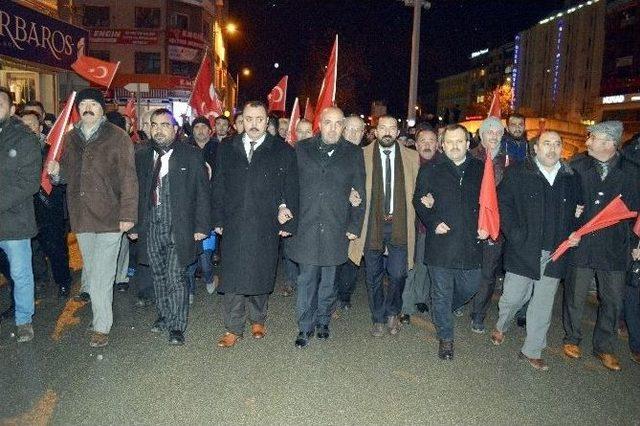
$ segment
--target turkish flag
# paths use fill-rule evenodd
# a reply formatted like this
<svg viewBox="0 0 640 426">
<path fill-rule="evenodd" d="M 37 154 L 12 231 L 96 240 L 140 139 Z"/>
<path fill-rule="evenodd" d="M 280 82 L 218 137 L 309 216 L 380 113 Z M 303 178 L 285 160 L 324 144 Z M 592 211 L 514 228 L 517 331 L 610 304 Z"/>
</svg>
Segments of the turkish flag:
<svg viewBox="0 0 640 426">
<path fill-rule="evenodd" d="M 133 97 L 128 100 L 124 110 L 124 115 L 128 117 L 131 121 L 131 128 L 132 132 L 130 136 L 133 142 L 139 142 L 139 136 L 137 132 L 138 129 L 137 118 L 136 102 Z"/>
<path fill-rule="evenodd" d="M 51 182 L 46 170 L 46 165 L 51 161 L 59 161 L 63 150 L 63 135 L 67 132 L 67 127 L 73 108 L 76 95 L 76 91 L 72 92 L 67 101 L 63 110 L 56 120 L 46 138 L 46 143 L 50 145 L 44 168 L 41 173 L 41 186 L 47 194 L 50 194 L 52 190 Z"/>
<path fill-rule="evenodd" d="M 196 78 L 191 96 L 189 100 L 189 104 L 198 116 L 204 116 L 208 118 L 213 128 L 215 125 L 215 118 L 223 114 L 223 107 L 221 102 L 217 95 L 212 78 L 213 74 L 210 57 L 207 50 L 204 55 L 201 65 Z"/>
<path fill-rule="evenodd" d="M 479 201 L 480 208 L 478 220 L 478 230 L 485 230 L 494 241 L 498 239 L 500 228 L 500 218 L 493 163 L 491 156 L 487 153 L 485 161 L 484 171 L 481 185 Z"/>
<path fill-rule="evenodd" d="M 338 35 L 337 35 L 333 46 L 320 91 L 317 103 L 316 104 L 316 110 L 318 114 L 315 115 L 313 122 L 313 130 L 315 134 L 319 128 L 320 117 L 323 110 L 334 105 L 336 92 L 337 72 L 338 50 Z"/>
<path fill-rule="evenodd" d="M 114 63 L 105 61 L 84 55 L 80 55 L 76 61 L 71 66 L 76 73 L 87 80 L 102 86 L 109 88 L 120 64 L 120 62 Z"/>
<path fill-rule="evenodd" d="M 280 111 L 285 112 L 286 108 L 286 101 L 287 89 L 288 77 L 286 74 L 279 82 L 271 91 L 268 96 L 269 108 L 269 112 L 274 111 Z"/>
<path fill-rule="evenodd" d="M 309 121 L 313 123 L 315 113 L 314 112 L 314 108 L 312 104 L 310 102 L 309 98 L 307 98 L 304 115 L 304 118 Z"/>
<path fill-rule="evenodd" d="M 496 88 L 493 93 L 493 96 L 491 104 L 489 109 L 488 116 L 489 117 L 493 116 L 494 117 L 501 118 L 501 111 L 499 97 L 499 90 L 500 89 Z"/>
<path fill-rule="evenodd" d="M 287 132 L 286 142 L 295 147 L 295 142 L 297 141 L 297 137 L 296 130 L 297 125 L 300 120 L 300 115 L 299 102 L 297 97 L 296 97 L 293 104 L 291 116 L 289 122 L 289 126 Z"/>
<path fill-rule="evenodd" d="M 620 195 L 615 198 L 589 221 L 575 232 L 576 235 L 582 237 L 588 234 L 596 231 L 616 224 L 623 220 L 639 216 L 637 212 L 630 211 L 622 199 Z M 565 239 L 558 247 L 551 256 L 552 260 L 556 261 L 570 248 L 569 241 Z M 637 222 L 633 229 L 636 233 Z"/>
</svg>

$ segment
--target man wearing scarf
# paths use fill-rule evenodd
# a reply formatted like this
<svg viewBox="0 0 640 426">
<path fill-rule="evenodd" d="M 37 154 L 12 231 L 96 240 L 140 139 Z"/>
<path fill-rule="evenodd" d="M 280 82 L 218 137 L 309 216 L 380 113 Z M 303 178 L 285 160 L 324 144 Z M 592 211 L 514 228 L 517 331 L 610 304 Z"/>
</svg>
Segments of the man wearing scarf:
<svg viewBox="0 0 640 426">
<path fill-rule="evenodd" d="M 136 152 L 136 166 L 140 190 L 139 205 L 139 222 L 129 235 L 134 239 L 139 238 L 139 262 L 151 265 L 158 317 L 151 328 L 152 332 L 168 331 L 169 344 L 182 346 L 187 323 L 189 301 L 186 278 L 187 266 L 194 263 L 201 247 L 200 241 L 207 237 L 211 229 L 210 212 L 210 192 L 207 168 L 201 153 L 197 148 L 176 140 L 178 126 L 170 111 L 163 109 L 153 111 L 150 120 L 150 130 L 152 138 L 149 144 Z"/>
</svg>

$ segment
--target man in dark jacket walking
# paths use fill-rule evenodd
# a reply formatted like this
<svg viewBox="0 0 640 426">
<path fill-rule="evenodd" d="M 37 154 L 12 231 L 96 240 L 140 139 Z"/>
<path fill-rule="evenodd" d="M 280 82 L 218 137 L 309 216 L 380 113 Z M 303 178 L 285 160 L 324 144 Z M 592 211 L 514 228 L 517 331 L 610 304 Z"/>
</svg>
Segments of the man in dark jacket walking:
<svg viewBox="0 0 640 426">
<path fill-rule="evenodd" d="M 618 323 L 623 305 L 626 274 L 632 259 L 640 259 L 640 249 L 634 249 L 637 238 L 632 231 L 632 221 L 627 220 L 584 236 L 575 251 L 565 285 L 564 327 L 565 333 L 563 351 L 570 358 L 581 358 L 582 323 L 583 309 L 588 290 L 593 277 L 597 277 L 599 301 L 597 320 L 594 328 L 592 351 L 605 367 L 618 372 L 621 368 L 615 353 Z M 582 203 L 585 209 L 580 218 L 581 224 L 589 221 L 616 197 L 620 196 L 630 210 L 637 211 L 640 206 L 640 170 L 637 164 L 618 151 L 624 126 L 618 121 L 606 121 L 588 127 L 589 136 L 586 142 L 588 153 L 577 156 L 570 164 L 580 178 Z"/>
<path fill-rule="evenodd" d="M 182 345 L 187 324 L 189 300 L 186 281 L 186 267 L 194 262 L 201 248 L 199 242 L 207 236 L 211 228 L 210 219 L 210 187 L 205 162 L 199 150 L 176 140 L 178 126 L 170 111 L 162 108 L 152 112 L 150 128 L 152 139 L 148 145 L 136 152 L 136 167 L 140 191 L 138 224 L 132 229 L 131 237 L 140 239 L 138 248 L 142 263 L 148 263 L 152 269 L 158 316 L 152 327 L 152 332 L 169 331 L 169 344 Z"/>
<path fill-rule="evenodd" d="M 439 340 L 438 356 L 442 359 L 453 359 L 454 352 L 453 343 L 454 336 L 452 311 L 464 305 L 476 292 L 479 284 L 482 255 L 481 240 L 488 237 L 486 231 L 478 229 L 478 203 L 483 170 L 483 164 L 468 153 L 470 135 L 462 125 L 447 125 L 443 134 L 443 147 L 445 155 L 439 161 L 423 165 L 418 175 L 413 203 L 420 218 L 427 230 L 425 254 L 425 259 L 432 281 L 432 297 L 433 317 Z M 433 200 L 431 207 L 427 207 L 421 199 L 431 193 Z"/>
<path fill-rule="evenodd" d="M 320 124 L 320 135 L 298 143 L 296 150 L 300 188 L 300 202 L 297 232 L 287 243 L 286 251 L 294 262 L 299 264 L 296 311 L 299 333 L 295 341 L 297 347 L 306 347 L 316 328 L 318 338 L 326 340 L 329 336 L 329 324 L 336 295 L 334 285 L 336 266 L 346 262 L 349 241 L 359 236 L 363 220 L 364 204 L 354 207 L 348 202 L 352 188 L 364 195 L 364 167 L 362 150 L 341 137 L 344 124 L 344 115 L 340 109 L 332 107 L 322 110 Z"/>
<path fill-rule="evenodd" d="M 253 101 L 246 104 L 243 111 L 245 131 L 219 146 L 213 182 L 213 223 L 217 233 L 225 235 L 221 241 L 222 265 L 219 292 L 223 293 L 223 320 L 227 331 L 218 342 L 218 346 L 226 348 L 234 345 L 243 334 L 245 326 L 245 304 L 248 304 L 252 336 L 257 339 L 264 338 L 268 297 L 274 288 L 278 254 L 279 235 L 288 237 L 296 229 L 298 196 L 298 179 L 295 152 L 290 146 L 278 138 L 266 134 L 267 122 L 266 106 L 261 102 Z"/>
<path fill-rule="evenodd" d="M 31 260 L 31 238 L 37 234 L 33 200 L 33 195 L 38 192 L 41 166 L 41 157 L 38 138 L 14 116 L 15 111 L 10 90 L 0 86 L 0 194 L 0 249 L 4 251 L 8 259 L 11 278 L 14 283 L 15 322 L 17 327 L 16 337 L 18 342 L 26 342 L 33 339 L 32 317 L 34 313 L 34 284 Z"/>
<path fill-rule="evenodd" d="M 568 238 L 573 246 L 578 245 L 580 238 L 571 234 L 576 228 L 576 212 L 579 189 L 578 179 L 569 166 L 561 163 L 562 141 L 557 132 L 543 132 L 534 146 L 535 157 L 530 158 L 508 170 L 499 187 L 499 198 L 501 218 L 501 229 L 505 237 L 504 250 L 505 276 L 503 293 L 499 302 L 499 318 L 490 339 L 496 346 L 503 342 L 505 333 L 519 309 L 529 300 L 526 325 L 527 335 L 519 356 L 536 369 L 547 370 L 548 366 L 542 358 L 542 351 L 546 346 L 546 336 L 550 324 L 555 295 L 560 279 L 564 278 L 568 254 L 555 261 L 551 261 L 550 255 L 561 242 Z"/>
</svg>

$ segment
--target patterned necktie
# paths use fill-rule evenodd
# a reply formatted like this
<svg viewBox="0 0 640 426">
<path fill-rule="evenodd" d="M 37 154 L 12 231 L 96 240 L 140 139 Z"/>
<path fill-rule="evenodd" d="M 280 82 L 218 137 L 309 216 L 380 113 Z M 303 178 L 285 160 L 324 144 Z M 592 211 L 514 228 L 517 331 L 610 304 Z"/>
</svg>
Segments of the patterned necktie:
<svg viewBox="0 0 640 426">
<path fill-rule="evenodd" d="M 386 149 L 382 151 L 386 155 L 385 166 L 385 176 L 384 199 L 384 209 L 385 215 L 389 215 L 391 210 L 391 161 L 390 157 L 391 149 Z"/>
<path fill-rule="evenodd" d="M 248 162 L 251 163 L 253 155 L 254 155 L 256 141 L 249 141 L 250 145 L 250 149 L 247 156 Z"/>
</svg>

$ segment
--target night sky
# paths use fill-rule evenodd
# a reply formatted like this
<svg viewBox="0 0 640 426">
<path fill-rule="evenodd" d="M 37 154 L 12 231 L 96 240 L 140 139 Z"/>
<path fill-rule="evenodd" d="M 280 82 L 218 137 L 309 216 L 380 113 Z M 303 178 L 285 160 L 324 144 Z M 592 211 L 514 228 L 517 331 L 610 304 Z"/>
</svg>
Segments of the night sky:
<svg viewBox="0 0 640 426">
<path fill-rule="evenodd" d="M 339 64 L 338 97 L 347 113 L 369 114 L 372 100 L 384 100 L 391 114 L 406 116 L 412 25 L 412 9 L 399 0 L 231 0 L 230 5 L 230 20 L 238 23 L 240 33 L 227 38 L 230 70 L 234 73 L 242 67 L 250 67 L 253 73 L 249 78 L 240 77 L 240 100 L 263 99 L 283 74 L 289 74 L 287 109 L 291 107 L 295 96 L 310 97 L 315 104 L 322 77 L 322 67 L 326 64 L 335 33 L 339 34 Z M 431 10 L 423 11 L 418 102 L 422 104 L 435 99 L 436 79 L 467 69 L 470 52 L 493 47 L 512 40 L 517 32 L 530 27 L 554 11 L 561 10 L 573 3 L 565 0 L 499 0 L 433 0 Z M 279 68 L 273 68 L 277 61 Z"/>
</svg>

